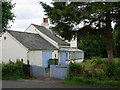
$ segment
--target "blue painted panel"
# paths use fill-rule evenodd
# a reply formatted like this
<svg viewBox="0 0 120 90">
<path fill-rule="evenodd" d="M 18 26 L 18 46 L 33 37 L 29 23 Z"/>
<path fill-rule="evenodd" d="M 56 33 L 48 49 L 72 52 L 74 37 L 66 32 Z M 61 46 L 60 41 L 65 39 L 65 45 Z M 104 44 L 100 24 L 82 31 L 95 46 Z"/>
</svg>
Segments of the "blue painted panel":
<svg viewBox="0 0 120 90">
<path fill-rule="evenodd" d="M 51 57 L 52 59 L 52 51 L 43 51 L 42 54 L 42 61 L 43 67 L 48 67 L 48 62 Z"/>
<path fill-rule="evenodd" d="M 31 65 L 31 75 L 38 78 L 44 78 L 45 76 L 45 68 L 40 66 Z"/>
<path fill-rule="evenodd" d="M 68 53 L 69 52 L 60 52 L 60 64 L 62 65 L 66 65 L 66 61 Z"/>
<path fill-rule="evenodd" d="M 50 77 L 52 78 L 63 79 L 67 77 L 68 71 L 68 66 L 64 65 L 50 65 Z"/>
</svg>

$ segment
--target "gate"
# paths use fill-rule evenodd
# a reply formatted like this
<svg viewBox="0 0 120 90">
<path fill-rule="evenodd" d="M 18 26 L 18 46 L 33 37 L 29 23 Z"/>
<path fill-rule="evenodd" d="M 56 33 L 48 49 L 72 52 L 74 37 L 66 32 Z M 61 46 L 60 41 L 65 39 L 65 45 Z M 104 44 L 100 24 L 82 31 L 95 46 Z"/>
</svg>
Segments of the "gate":
<svg viewBox="0 0 120 90">
<path fill-rule="evenodd" d="M 24 75 L 24 78 L 28 78 L 32 75 L 30 75 L 31 71 L 30 73 L 31 69 L 31 66 L 27 64 L 23 64 L 22 66 L 22 70 Z"/>
</svg>

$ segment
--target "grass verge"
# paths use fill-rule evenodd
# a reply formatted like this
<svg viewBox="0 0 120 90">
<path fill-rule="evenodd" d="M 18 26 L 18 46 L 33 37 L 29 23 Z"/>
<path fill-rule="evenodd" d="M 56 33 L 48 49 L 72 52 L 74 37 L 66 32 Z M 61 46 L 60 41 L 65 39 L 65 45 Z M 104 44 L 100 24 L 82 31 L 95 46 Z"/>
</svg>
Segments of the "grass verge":
<svg viewBox="0 0 120 90">
<path fill-rule="evenodd" d="M 105 80 L 103 81 L 93 78 L 95 79 L 88 79 L 81 77 L 75 77 L 71 79 L 68 78 L 64 79 L 64 83 L 69 84 L 76 85 L 89 86 L 100 86 L 113 87 L 120 87 L 120 81 L 109 80 Z"/>
</svg>

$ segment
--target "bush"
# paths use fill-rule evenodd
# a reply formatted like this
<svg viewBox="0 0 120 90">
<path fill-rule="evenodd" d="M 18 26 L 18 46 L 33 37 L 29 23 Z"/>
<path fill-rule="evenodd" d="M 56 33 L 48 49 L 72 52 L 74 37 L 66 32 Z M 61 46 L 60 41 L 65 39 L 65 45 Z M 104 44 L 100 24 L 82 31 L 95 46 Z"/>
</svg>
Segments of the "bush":
<svg viewBox="0 0 120 90">
<path fill-rule="evenodd" d="M 69 68 L 68 71 L 69 69 L 68 73 L 68 77 L 72 78 L 76 76 L 79 76 L 83 74 L 83 67 L 79 66 L 81 65 L 77 63 L 71 63 L 69 66 Z"/>
<path fill-rule="evenodd" d="M 91 63 L 102 64 L 108 64 L 109 63 L 108 60 L 98 57 L 94 57 L 92 58 L 93 62 Z"/>
<path fill-rule="evenodd" d="M 119 86 L 120 84 L 120 59 L 115 59 L 115 63 L 109 64 L 111 63 L 108 63 L 107 59 L 105 59 L 95 58 L 93 59 L 97 61 L 93 61 L 93 63 L 97 65 L 98 64 L 106 64 L 106 66 L 98 68 L 92 69 L 88 71 L 84 71 L 83 64 L 86 68 L 85 64 L 86 62 L 88 66 L 89 64 L 90 63 L 91 63 L 90 59 L 88 64 L 88 62 L 87 61 L 81 64 L 81 63 L 79 64 L 73 63 L 69 65 L 69 76 L 66 80 L 65 78 L 65 82 L 73 84 L 86 85 L 98 85 L 102 86 L 100 85 L 105 86 Z M 93 66 L 89 67 L 90 68 Z M 101 61 L 98 61 L 99 60 Z"/>
<path fill-rule="evenodd" d="M 104 72 L 105 72 L 106 76 L 114 80 L 120 80 L 120 60 L 119 62 L 107 65 L 107 66 L 103 68 Z"/>
<path fill-rule="evenodd" d="M 107 64 L 106 66 L 99 69 L 90 71 L 85 73 L 84 76 L 86 78 L 98 78 L 100 80 L 108 79 L 113 80 L 118 80 L 116 81 L 120 80 L 120 61 L 115 62 L 117 63 Z"/>
<path fill-rule="evenodd" d="M 23 63 L 18 60 L 15 62 L 10 61 L 10 62 L 6 64 L 2 64 L 2 79 L 4 80 L 5 79 L 9 80 L 10 79 L 19 79 L 23 77 L 22 64 Z"/>
<path fill-rule="evenodd" d="M 96 70 L 98 71 L 94 70 L 93 71 L 87 72 L 84 74 L 84 77 L 88 79 L 94 79 L 95 78 L 101 80 L 105 80 L 106 76 L 105 72 L 102 70 Z"/>
</svg>

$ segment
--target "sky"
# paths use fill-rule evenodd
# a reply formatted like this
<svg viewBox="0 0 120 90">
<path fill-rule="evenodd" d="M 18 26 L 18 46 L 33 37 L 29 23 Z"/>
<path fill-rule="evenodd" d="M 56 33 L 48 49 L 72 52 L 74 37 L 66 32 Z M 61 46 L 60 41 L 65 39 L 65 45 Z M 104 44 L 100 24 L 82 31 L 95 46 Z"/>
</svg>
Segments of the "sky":
<svg viewBox="0 0 120 90">
<path fill-rule="evenodd" d="M 40 4 L 39 3 L 40 1 L 44 2 L 48 4 L 50 4 L 52 0 L 43 0 L 45 1 L 41 0 L 13 0 L 12 3 L 16 3 L 15 7 L 12 9 L 13 14 L 14 13 L 16 17 L 13 24 L 12 22 L 11 24 L 11 21 L 9 25 L 13 25 L 11 26 L 13 27 L 9 28 L 10 30 L 23 31 L 31 24 L 33 23 L 34 24 L 42 25 L 40 24 L 43 22 L 43 18 L 48 16 L 43 15 L 45 14 L 44 10 Z"/>
<path fill-rule="evenodd" d="M 52 0 L 12 0 L 12 3 L 16 3 L 16 4 L 12 11 L 15 15 L 16 17 L 13 24 L 12 22 L 11 24 L 11 21 L 9 25 L 12 25 L 12 27 L 7 29 L 11 30 L 22 31 L 25 31 L 30 24 L 36 24 L 41 25 L 42 21 L 43 23 L 43 18 L 48 16 L 43 15 L 45 14 L 44 10 L 40 4 L 38 3 L 41 1 L 46 3 L 50 5 L 50 2 L 51 4 Z M 81 24 L 80 27 L 82 26 Z M 114 26 L 113 24 L 112 26 Z"/>
</svg>

